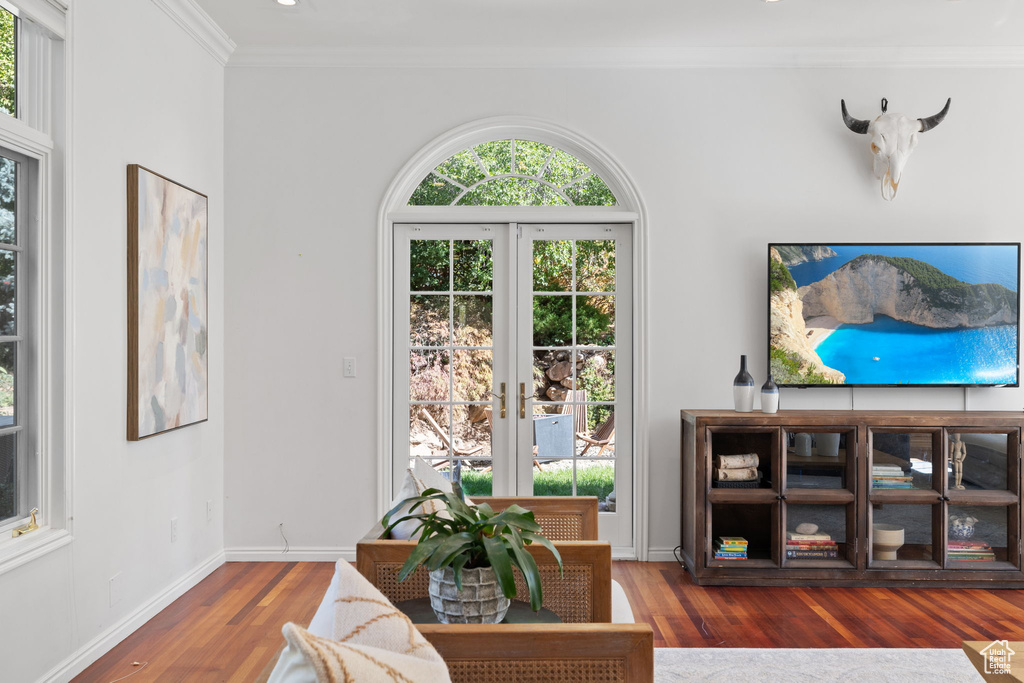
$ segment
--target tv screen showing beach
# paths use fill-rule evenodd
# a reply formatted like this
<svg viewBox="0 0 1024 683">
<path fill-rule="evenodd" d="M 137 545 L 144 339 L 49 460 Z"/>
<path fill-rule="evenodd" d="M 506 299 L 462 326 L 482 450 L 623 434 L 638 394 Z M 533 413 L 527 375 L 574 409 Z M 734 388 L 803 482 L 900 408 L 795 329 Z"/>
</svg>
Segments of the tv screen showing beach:
<svg viewBox="0 0 1024 683">
<path fill-rule="evenodd" d="M 854 386 L 932 385 L 945 386 L 1017 386 L 1019 381 L 1019 296 L 1020 244 L 770 244 L 769 249 L 769 337 L 771 373 L 779 386 L 839 385 Z"/>
</svg>

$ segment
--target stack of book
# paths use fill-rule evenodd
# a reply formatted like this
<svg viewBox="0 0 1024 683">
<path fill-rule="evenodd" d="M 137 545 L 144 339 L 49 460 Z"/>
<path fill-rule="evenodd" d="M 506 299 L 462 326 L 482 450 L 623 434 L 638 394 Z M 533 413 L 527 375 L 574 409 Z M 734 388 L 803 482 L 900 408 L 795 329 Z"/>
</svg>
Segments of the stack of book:
<svg viewBox="0 0 1024 683">
<path fill-rule="evenodd" d="M 714 559 L 731 560 L 745 560 L 748 558 L 747 551 L 748 541 L 741 537 L 718 537 L 714 543 Z"/>
<path fill-rule="evenodd" d="M 714 458 L 713 479 L 719 482 L 757 482 L 759 478 L 758 466 L 760 457 L 755 453 L 728 455 L 719 455 Z"/>
<path fill-rule="evenodd" d="M 800 534 L 795 532 L 787 532 L 786 559 L 834 559 L 838 557 L 838 546 L 836 541 L 832 540 L 830 535 L 825 533 Z"/>
<path fill-rule="evenodd" d="M 913 488 L 912 481 L 912 476 L 908 475 L 899 465 L 891 465 L 877 464 L 872 466 L 872 486 L 877 489 L 881 488 L 888 489 L 909 489 Z"/>
<path fill-rule="evenodd" d="M 948 556 L 950 560 L 957 561 L 995 561 L 995 554 L 990 545 L 983 541 L 974 541 L 959 539 L 949 539 L 948 544 Z"/>
</svg>

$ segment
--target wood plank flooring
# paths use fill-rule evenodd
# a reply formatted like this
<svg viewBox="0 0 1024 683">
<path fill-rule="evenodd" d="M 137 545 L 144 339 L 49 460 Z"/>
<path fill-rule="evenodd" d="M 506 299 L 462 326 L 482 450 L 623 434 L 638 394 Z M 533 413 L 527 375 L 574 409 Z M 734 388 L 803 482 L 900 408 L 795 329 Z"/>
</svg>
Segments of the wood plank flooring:
<svg viewBox="0 0 1024 683">
<path fill-rule="evenodd" d="M 959 648 L 962 640 L 1024 640 L 1024 590 L 873 588 L 737 587 L 698 587 L 676 563 L 614 562 L 613 577 L 623 585 L 638 619 L 653 625 L 656 647 L 923 647 Z M 125 676 L 128 683 L 156 681 L 251 681 L 282 646 L 281 626 L 287 621 L 308 624 L 333 574 L 333 563 L 226 563 L 79 675 L 74 681 L 110 683 Z"/>
</svg>

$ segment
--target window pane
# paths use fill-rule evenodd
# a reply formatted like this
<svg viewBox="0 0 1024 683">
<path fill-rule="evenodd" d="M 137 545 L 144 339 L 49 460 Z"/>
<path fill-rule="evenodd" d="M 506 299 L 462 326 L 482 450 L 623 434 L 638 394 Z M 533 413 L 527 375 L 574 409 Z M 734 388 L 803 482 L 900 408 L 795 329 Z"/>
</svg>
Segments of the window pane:
<svg viewBox="0 0 1024 683">
<path fill-rule="evenodd" d="M 515 140 L 516 172 L 524 175 L 535 176 L 539 175 L 551 154 L 552 148 L 547 145 L 537 142 L 522 140 Z"/>
<path fill-rule="evenodd" d="M 439 205 L 446 206 L 451 204 L 462 191 L 459 187 L 447 181 L 431 172 L 420 184 L 413 193 L 409 201 L 409 205 L 423 206 L 428 205 Z"/>
<path fill-rule="evenodd" d="M 614 323 L 615 317 L 614 296 L 577 296 L 576 326 L 577 330 L 577 343 L 581 345 L 588 345 L 611 346 L 615 344 L 615 330 Z"/>
<path fill-rule="evenodd" d="M 415 295 L 410 298 L 410 341 L 413 346 L 447 346 L 450 340 L 449 321 L 449 295 Z"/>
<path fill-rule="evenodd" d="M 566 346 L 572 344 L 572 296 L 534 296 L 533 324 L 534 340 L 534 346 Z"/>
<path fill-rule="evenodd" d="M 451 157 L 437 167 L 438 172 L 467 187 L 472 185 L 482 180 L 486 177 L 473 155 L 467 150 L 463 151 Z"/>
<path fill-rule="evenodd" d="M 454 317 L 453 322 L 455 341 L 455 345 L 462 346 L 491 346 L 493 337 L 492 328 L 492 297 L 488 295 L 466 295 L 454 297 Z"/>
<path fill-rule="evenodd" d="M 448 350 L 440 351 L 415 351 L 410 354 L 410 399 L 414 401 L 444 401 L 449 400 L 450 391 L 449 386 L 450 359 Z"/>
<path fill-rule="evenodd" d="M 577 205 L 594 206 L 614 206 L 617 202 L 611 191 L 600 177 L 593 175 L 564 189 L 565 194 Z"/>
<path fill-rule="evenodd" d="M 511 158 L 512 140 L 499 140 L 481 144 L 475 147 L 474 150 L 486 168 L 490 175 L 495 175 L 508 174 L 512 172 L 511 163 Z"/>
<path fill-rule="evenodd" d="M 611 350 L 601 350 L 593 351 L 588 349 L 579 351 L 578 356 L 583 365 L 578 374 L 578 388 L 586 391 L 586 401 L 611 401 L 615 399 L 615 352 Z"/>
<path fill-rule="evenodd" d="M 0 344 L 0 428 L 16 424 L 15 404 L 16 394 L 16 362 L 17 342 L 7 342 Z"/>
<path fill-rule="evenodd" d="M 535 240 L 533 244 L 533 289 L 537 292 L 562 292 L 571 291 L 573 287 L 572 274 L 572 242 L 567 240 L 556 241 L 542 240 Z"/>
<path fill-rule="evenodd" d="M 16 202 L 17 162 L 0 155 L 0 242 L 8 244 L 15 244 L 17 236 L 16 213 Z"/>
<path fill-rule="evenodd" d="M 450 406 L 445 403 L 435 405 L 414 405 L 410 407 L 410 431 L 411 455 L 427 458 L 446 458 L 450 456 L 448 444 L 450 443 Z M 440 464 L 432 460 L 432 464 Z"/>
<path fill-rule="evenodd" d="M 488 240 L 468 240 L 453 242 L 454 272 L 454 291 L 490 291 L 493 286 L 493 273 L 492 242 Z"/>
<path fill-rule="evenodd" d="M 415 291 L 449 291 L 449 252 L 450 242 L 446 240 L 413 240 L 410 244 L 410 290 Z"/>
<path fill-rule="evenodd" d="M 573 399 L 568 395 L 575 382 L 571 352 L 566 350 L 534 350 L 533 354 L 534 358 L 533 376 L 534 382 L 534 395 L 537 400 L 544 401 L 562 402 Z"/>
<path fill-rule="evenodd" d="M 461 471 L 461 482 L 464 495 L 470 497 L 492 496 L 492 470 L 486 467 L 481 469 L 476 468 L 468 469 L 464 467 Z"/>
<path fill-rule="evenodd" d="M 15 516 L 17 512 L 16 481 L 17 468 L 16 447 L 16 434 L 8 434 L 0 437 L 0 522 Z"/>
<path fill-rule="evenodd" d="M 0 8 L 0 109 L 16 117 L 16 44 L 15 17 L 8 11 Z"/>
<path fill-rule="evenodd" d="M 577 158 L 561 150 L 557 150 L 545 173 L 544 179 L 559 187 L 563 187 L 573 181 L 591 172 L 589 167 Z"/>
<path fill-rule="evenodd" d="M 581 240 L 576 242 L 577 292 L 613 292 L 615 288 L 615 240 Z"/>
<path fill-rule="evenodd" d="M 468 401 L 481 401 L 490 400 L 490 392 L 493 385 L 492 356 L 492 351 L 472 351 L 460 350 L 454 352 L 455 392 L 455 400 Z"/>
<path fill-rule="evenodd" d="M 16 296 L 16 253 L 0 249 L 0 335 L 7 336 L 12 336 L 16 334 L 15 306 Z"/>
</svg>

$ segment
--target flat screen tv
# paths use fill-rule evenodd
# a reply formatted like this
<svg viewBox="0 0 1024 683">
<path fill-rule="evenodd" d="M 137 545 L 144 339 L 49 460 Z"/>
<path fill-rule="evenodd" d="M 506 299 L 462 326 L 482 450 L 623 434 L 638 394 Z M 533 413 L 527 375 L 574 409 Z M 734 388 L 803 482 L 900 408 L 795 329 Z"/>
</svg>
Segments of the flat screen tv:
<svg viewBox="0 0 1024 683">
<path fill-rule="evenodd" d="M 783 387 L 836 386 L 1019 386 L 1020 243 L 885 243 L 871 244 L 831 243 L 827 244 L 769 244 L 769 353 L 774 382 Z"/>
</svg>

